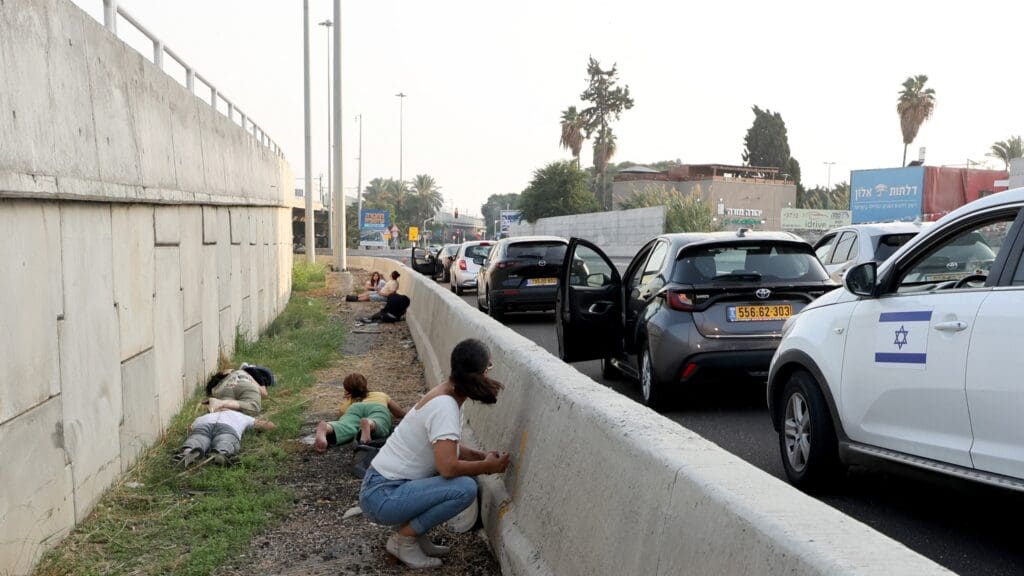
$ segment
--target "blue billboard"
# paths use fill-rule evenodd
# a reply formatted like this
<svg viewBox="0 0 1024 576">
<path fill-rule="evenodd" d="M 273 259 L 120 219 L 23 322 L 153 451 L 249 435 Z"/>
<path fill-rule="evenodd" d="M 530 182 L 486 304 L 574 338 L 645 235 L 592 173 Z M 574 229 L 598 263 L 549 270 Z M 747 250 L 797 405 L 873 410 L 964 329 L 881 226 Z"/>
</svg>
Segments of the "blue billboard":
<svg viewBox="0 0 1024 576">
<path fill-rule="evenodd" d="M 853 224 L 892 221 L 898 220 L 907 221 L 913 220 L 921 215 L 925 175 L 925 167 L 900 168 L 853 171 L 851 175 L 850 199 Z"/>
<path fill-rule="evenodd" d="M 385 209 L 363 209 L 360 215 L 360 230 L 383 231 L 387 231 L 390 227 L 390 211 Z"/>
</svg>

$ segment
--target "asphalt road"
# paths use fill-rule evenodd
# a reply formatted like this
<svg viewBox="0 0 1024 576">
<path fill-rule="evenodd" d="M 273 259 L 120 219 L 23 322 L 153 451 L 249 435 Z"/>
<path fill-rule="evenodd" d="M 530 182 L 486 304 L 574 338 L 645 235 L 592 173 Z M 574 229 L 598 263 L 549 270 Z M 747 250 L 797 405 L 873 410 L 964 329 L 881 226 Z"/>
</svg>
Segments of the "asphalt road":
<svg viewBox="0 0 1024 576">
<path fill-rule="evenodd" d="M 973 575 L 1007 575 L 1024 573 L 1024 531 L 1019 527 L 1024 516 L 1024 495 L 910 471 L 854 468 L 832 494 L 818 498 L 823 502 L 899 541 L 915 551 L 960 574 Z M 764 407 L 764 387 L 750 385 L 743 387 L 722 387 L 712 392 L 685 399 L 683 406 L 665 415 L 768 473 L 785 480 L 779 454 L 778 439 Z M 505 324 L 553 353 L 558 354 L 553 314 L 529 313 L 505 315 Z M 574 364 L 579 371 L 635 400 L 639 398 L 636 388 L 628 383 L 602 380 L 598 360 Z M 476 309 L 476 294 L 470 291 L 462 299 Z"/>
</svg>

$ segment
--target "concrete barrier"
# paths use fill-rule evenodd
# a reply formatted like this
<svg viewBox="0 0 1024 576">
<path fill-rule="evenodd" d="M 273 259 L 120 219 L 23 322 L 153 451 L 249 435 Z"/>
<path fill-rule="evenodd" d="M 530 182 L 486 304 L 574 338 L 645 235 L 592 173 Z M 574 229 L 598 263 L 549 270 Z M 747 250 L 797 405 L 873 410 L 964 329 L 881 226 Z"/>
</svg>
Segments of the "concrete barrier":
<svg viewBox="0 0 1024 576">
<path fill-rule="evenodd" d="M 493 407 L 467 403 L 464 414 L 466 433 L 485 448 L 510 451 L 513 463 L 504 475 L 482 477 L 485 528 L 505 574 L 577 576 L 641 574 L 950 574 L 945 569 L 863 524 L 802 493 L 677 424 L 596 383 L 535 344 L 475 310 L 453 294 L 392 259 L 349 258 L 350 266 L 387 272 L 401 270 L 401 291 L 412 299 L 408 322 L 430 385 L 445 379 L 450 351 L 462 339 L 475 336 L 488 344 L 493 355 L 494 375 L 507 386 Z"/>
<path fill-rule="evenodd" d="M 5 357 L 0 362 L 0 575 L 28 573 L 39 556 L 85 518 L 109 486 L 155 441 L 192 391 L 217 367 L 219 354 L 232 355 L 237 332 L 254 339 L 287 304 L 291 289 L 291 212 L 283 200 L 295 183 L 289 165 L 241 128 L 205 104 L 68 0 L 0 0 L 0 349 Z"/>
</svg>

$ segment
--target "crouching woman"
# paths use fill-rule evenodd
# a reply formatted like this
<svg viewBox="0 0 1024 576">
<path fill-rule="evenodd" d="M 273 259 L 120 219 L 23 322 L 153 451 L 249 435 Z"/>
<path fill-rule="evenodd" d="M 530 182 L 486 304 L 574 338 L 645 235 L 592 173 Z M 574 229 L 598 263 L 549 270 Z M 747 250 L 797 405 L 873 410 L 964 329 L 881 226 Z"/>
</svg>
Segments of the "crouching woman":
<svg viewBox="0 0 1024 576">
<path fill-rule="evenodd" d="M 360 504 L 365 516 L 376 523 L 399 527 L 386 543 L 387 551 L 411 568 L 435 568 L 442 563 L 437 557 L 448 552 L 447 547 L 434 545 L 427 534 L 430 529 L 454 517 L 476 500 L 477 486 L 473 476 L 505 472 L 509 461 L 508 453 L 489 452 L 485 453 L 461 445 L 461 407 L 467 399 L 493 405 L 503 385 L 485 375 L 490 367 L 490 356 L 485 344 L 470 338 L 459 343 L 451 354 L 451 373 L 448 381 L 433 388 L 410 410 L 367 470 L 360 493 Z"/>
</svg>

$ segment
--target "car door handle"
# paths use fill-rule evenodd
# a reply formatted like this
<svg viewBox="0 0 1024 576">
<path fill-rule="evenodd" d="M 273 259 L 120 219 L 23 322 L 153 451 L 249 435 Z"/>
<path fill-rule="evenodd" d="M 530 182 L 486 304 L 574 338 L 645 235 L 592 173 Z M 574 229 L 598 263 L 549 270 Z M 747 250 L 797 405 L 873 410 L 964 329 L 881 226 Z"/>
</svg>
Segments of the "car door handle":
<svg viewBox="0 0 1024 576">
<path fill-rule="evenodd" d="M 967 322 L 959 321 L 951 321 L 947 322 L 944 322 L 934 325 L 934 329 L 945 332 L 959 332 L 965 330 L 968 326 Z"/>
<path fill-rule="evenodd" d="M 593 314 L 603 314 L 607 312 L 611 307 L 612 303 L 607 301 L 599 301 L 591 304 L 587 311 L 588 313 Z"/>
</svg>

